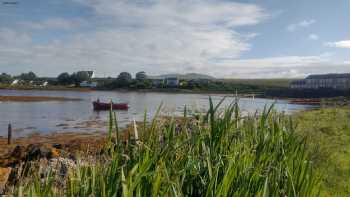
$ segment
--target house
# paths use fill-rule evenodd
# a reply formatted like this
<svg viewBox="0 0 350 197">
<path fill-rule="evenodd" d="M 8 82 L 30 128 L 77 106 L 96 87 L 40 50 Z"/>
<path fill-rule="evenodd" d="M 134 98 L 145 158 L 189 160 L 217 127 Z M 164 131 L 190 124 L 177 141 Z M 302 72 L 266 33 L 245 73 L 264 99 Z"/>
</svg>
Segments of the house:
<svg viewBox="0 0 350 197">
<path fill-rule="evenodd" d="M 48 81 L 44 81 L 40 86 L 45 87 L 48 85 Z"/>
<path fill-rule="evenodd" d="M 81 87 L 96 88 L 98 84 L 97 82 L 85 81 L 84 81 L 80 83 L 80 87 Z"/>
<path fill-rule="evenodd" d="M 341 90 L 350 89 L 350 73 L 346 73 L 344 74 L 335 74 L 315 75 L 311 75 L 302 80 L 296 80 L 291 82 L 290 84 L 290 88 L 295 89 L 313 89 L 328 88 Z"/>
<path fill-rule="evenodd" d="M 15 85 L 19 84 L 20 80 L 18 79 L 16 79 L 12 81 L 11 85 Z"/>
<path fill-rule="evenodd" d="M 167 87 L 174 88 L 178 87 L 179 85 L 179 79 L 176 77 L 169 77 L 165 79 L 165 83 Z"/>
</svg>

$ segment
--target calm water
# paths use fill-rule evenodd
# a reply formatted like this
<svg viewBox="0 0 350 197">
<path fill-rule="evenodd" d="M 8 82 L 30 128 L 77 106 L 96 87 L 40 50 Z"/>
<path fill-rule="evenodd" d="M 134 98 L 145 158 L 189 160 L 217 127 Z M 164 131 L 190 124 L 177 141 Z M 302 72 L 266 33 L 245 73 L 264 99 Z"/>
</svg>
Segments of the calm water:
<svg viewBox="0 0 350 197">
<path fill-rule="evenodd" d="M 130 109 L 127 111 L 117 111 L 119 124 L 124 125 L 133 120 L 142 120 L 146 110 L 148 117 L 152 117 L 160 104 L 163 103 L 163 114 L 170 115 L 181 115 L 185 105 L 195 111 L 205 111 L 208 107 L 209 94 L 180 94 L 158 93 L 120 92 L 105 92 L 101 91 L 83 92 L 61 91 L 24 91 L 0 90 L 0 95 L 6 95 L 47 96 L 55 96 L 62 97 L 79 98 L 83 99 L 82 101 L 64 102 L 29 102 L 25 103 L 13 102 L 0 102 L 0 136 L 5 136 L 7 133 L 7 126 L 10 121 L 14 129 L 14 137 L 27 135 L 31 133 L 38 133 L 45 134 L 55 132 L 61 132 L 82 131 L 87 132 L 102 131 L 106 131 L 105 122 L 108 118 L 108 112 L 94 112 L 91 103 L 98 98 L 102 101 L 108 102 L 111 98 L 115 102 L 125 102 L 129 103 Z M 261 111 L 265 105 L 271 105 L 276 100 L 264 99 L 241 98 L 239 103 L 241 108 L 244 113 L 254 113 L 256 110 Z M 310 106 L 294 105 L 288 104 L 287 101 L 277 100 L 276 109 L 281 112 L 291 113 L 295 111 L 310 108 Z M 211 95 L 213 99 L 216 103 L 226 95 Z M 229 104 L 234 98 L 230 97 L 225 101 L 224 106 Z"/>
</svg>

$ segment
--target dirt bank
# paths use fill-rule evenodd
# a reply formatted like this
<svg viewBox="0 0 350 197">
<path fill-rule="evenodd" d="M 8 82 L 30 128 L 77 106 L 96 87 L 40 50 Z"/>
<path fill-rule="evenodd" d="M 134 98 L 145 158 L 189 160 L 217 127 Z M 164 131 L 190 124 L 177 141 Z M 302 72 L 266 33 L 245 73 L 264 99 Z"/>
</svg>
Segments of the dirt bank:
<svg viewBox="0 0 350 197">
<path fill-rule="evenodd" d="M 0 166 L 6 166 L 13 161 L 21 158 L 12 157 L 11 154 L 18 146 L 24 149 L 31 145 L 35 145 L 45 147 L 51 149 L 58 149 L 70 154 L 83 153 L 92 154 L 100 150 L 106 139 L 105 134 L 99 133 L 59 133 L 61 134 L 41 135 L 33 135 L 26 137 L 20 138 L 13 140 L 9 146 L 7 143 L 7 139 L 0 136 Z"/>
</svg>

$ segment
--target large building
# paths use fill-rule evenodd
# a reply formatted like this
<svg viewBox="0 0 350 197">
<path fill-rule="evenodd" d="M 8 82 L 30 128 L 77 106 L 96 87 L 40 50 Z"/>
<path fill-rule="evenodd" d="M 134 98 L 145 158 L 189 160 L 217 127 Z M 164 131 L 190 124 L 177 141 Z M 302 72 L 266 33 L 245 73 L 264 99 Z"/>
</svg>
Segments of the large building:
<svg viewBox="0 0 350 197">
<path fill-rule="evenodd" d="M 347 74 L 335 74 L 315 75 L 311 75 L 302 80 L 296 80 L 290 83 L 290 88 L 295 89 L 315 89 L 326 88 L 337 89 L 341 90 L 350 89 L 350 73 L 345 73 Z"/>
</svg>

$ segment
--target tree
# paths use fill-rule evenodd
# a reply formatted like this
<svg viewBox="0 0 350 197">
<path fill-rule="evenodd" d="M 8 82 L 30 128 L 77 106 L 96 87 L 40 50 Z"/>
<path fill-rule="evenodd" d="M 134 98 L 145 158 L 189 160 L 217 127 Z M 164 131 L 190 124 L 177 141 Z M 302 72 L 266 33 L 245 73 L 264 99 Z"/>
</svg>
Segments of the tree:
<svg viewBox="0 0 350 197">
<path fill-rule="evenodd" d="M 12 77 L 9 75 L 5 73 L 2 73 L 0 76 L 0 83 L 10 83 L 12 81 Z"/>
<path fill-rule="evenodd" d="M 116 83 L 117 87 L 128 87 L 132 81 L 132 77 L 130 73 L 126 72 L 121 72 L 117 78 Z"/>
<path fill-rule="evenodd" d="M 139 81 L 145 81 L 147 78 L 147 76 L 145 72 L 143 71 L 136 73 L 136 80 Z"/>
<path fill-rule="evenodd" d="M 89 73 L 86 71 L 80 71 L 76 73 L 76 77 L 77 81 L 81 82 L 83 81 L 87 81 L 91 79 Z"/>
<path fill-rule="evenodd" d="M 71 76 L 72 82 L 73 82 L 77 85 L 84 81 L 89 81 L 91 79 L 89 73 L 86 71 L 78 71 L 77 73 L 73 73 Z"/>
<path fill-rule="evenodd" d="M 29 73 L 23 73 L 18 77 L 21 79 L 25 81 L 32 81 L 36 79 L 37 78 L 36 74 L 32 72 L 27 72 Z"/>
<path fill-rule="evenodd" d="M 66 73 L 61 73 L 57 78 L 58 85 L 59 84 L 64 85 L 68 85 L 72 83 L 72 79 L 70 75 L 68 74 L 70 73 L 64 72 Z"/>
</svg>

